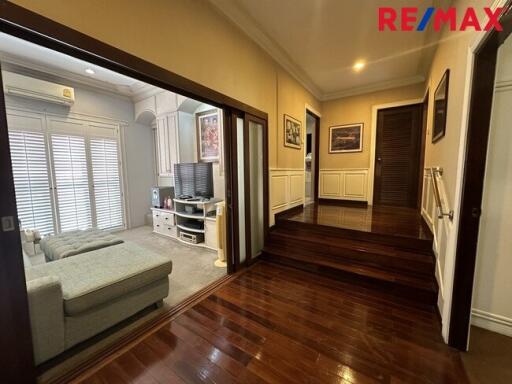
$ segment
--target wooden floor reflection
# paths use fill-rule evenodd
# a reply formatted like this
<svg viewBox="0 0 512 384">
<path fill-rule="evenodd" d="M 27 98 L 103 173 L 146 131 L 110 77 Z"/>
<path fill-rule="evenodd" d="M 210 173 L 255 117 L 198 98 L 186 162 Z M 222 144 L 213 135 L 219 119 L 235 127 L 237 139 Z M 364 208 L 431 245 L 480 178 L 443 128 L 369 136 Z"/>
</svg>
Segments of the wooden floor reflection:
<svg viewBox="0 0 512 384">
<path fill-rule="evenodd" d="M 386 235 L 400 236 L 419 239 L 432 240 L 432 234 L 416 209 L 399 207 L 379 206 L 344 206 L 320 203 L 307 205 L 301 212 L 288 214 L 283 217 L 288 220 L 312 224 L 341 228 Z"/>
<path fill-rule="evenodd" d="M 348 384 L 369 383 L 466 383 L 467 379 L 461 363 L 459 353 L 446 346 L 441 339 L 439 325 L 433 310 L 409 307 L 386 294 L 292 269 L 262 262 L 221 288 L 174 320 L 166 322 L 155 332 L 147 335 L 143 340 L 112 360 L 83 381 L 89 383 L 340 383 Z"/>
</svg>

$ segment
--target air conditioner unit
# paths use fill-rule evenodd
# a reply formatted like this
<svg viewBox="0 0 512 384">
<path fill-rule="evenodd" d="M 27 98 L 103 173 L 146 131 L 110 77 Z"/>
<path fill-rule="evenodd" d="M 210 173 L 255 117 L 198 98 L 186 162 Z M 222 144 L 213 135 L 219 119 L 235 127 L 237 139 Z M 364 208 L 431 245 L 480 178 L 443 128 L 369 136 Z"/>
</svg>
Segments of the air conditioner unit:
<svg viewBox="0 0 512 384">
<path fill-rule="evenodd" d="M 74 101 L 74 89 L 71 87 L 34 78 L 6 71 L 2 71 L 4 90 L 6 94 L 54 103 L 69 106 L 73 105 Z"/>
</svg>

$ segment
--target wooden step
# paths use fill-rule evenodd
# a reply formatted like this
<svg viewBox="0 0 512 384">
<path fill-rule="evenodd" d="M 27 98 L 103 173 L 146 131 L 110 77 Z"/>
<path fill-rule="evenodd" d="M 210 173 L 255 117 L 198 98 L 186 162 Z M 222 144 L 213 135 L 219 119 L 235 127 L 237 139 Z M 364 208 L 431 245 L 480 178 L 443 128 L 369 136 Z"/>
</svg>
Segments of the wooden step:
<svg viewBox="0 0 512 384">
<path fill-rule="evenodd" d="M 318 273 L 339 279 L 346 280 L 379 289 L 383 289 L 391 293 L 410 299 L 414 299 L 423 303 L 433 305 L 437 299 L 437 286 L 434 280 L 425 276 L 418 276 L 391 271 L 367 265 L 360 264 L 349 261 L 337 260 L 333 261 L 330 257 L 318 254 L 314 258 L 285 250 L 269 245 L 265 247 L 262 258 L 266 260 L 308 271 Z"/>
<path fill-rule="evenodd" d="M 341 238 L 327 239 L 323 236 L 311 234 L 307 237 L 301 237 L 283 230 L 280 227 L 270 232 L 269 237 L 268 245 L 280 247 L 292 252 L 300 253 L 304 255 L 310 255 L 313 259 L 316 254 L 328 255 L 334 260 L 338 260 L 352 261 L 356 263 L 385 268 L 389 270 L 398 270 L 406 272 L 411 272 L 431 276 L 434 271 L 435 265 L 435 261 L 433 254 L 421 253 L 416 253 L 391 246 L 355 240 Z"/>
<path fill-rule="evenodd" d="M 301 222 L 285 219 L 287 218 L 278 218 L 276 221 L 276 227 L 281 231 L 285 231 L 298 237 L 306 238 L 312 236 L 322 236 L 326 241 L 343 238 L 344 239 L 355 240 L 395 247 L 402 249 L 420 253 L 431 254 L 432 250 L 432 240 L 413 237 L 409 237 L 398 234 L 387 234 L 363 231 Z"/>
</svg>

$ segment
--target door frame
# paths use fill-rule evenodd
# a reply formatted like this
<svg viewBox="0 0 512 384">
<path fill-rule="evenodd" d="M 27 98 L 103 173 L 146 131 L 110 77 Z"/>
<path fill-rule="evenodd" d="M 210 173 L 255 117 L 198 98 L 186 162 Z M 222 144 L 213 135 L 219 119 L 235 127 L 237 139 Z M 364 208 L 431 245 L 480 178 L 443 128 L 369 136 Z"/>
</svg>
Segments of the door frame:
<svg viewBox="0 0 512 384">
<path fill-rule="evenodd" d="M 503 32 L 492 31 L 484 35 L 470 48 L 468 56 L 468 71 L 470 75 L 467 124 L 466 139 L 464 146 L 464 158 L 461 166 L 462 178 L 459 196 L 460 200 L 460 212 L 455 221 L 458 225 L 455 252 L 453 287 L 451 299 L 448 340 L 449 345 L 464 352 L 468 349 L 475 272 L 479 229 L 488 146 L 488 141 L 491 124 L 491 116 L 493 104 L 495 73 L 498 49 L 512 32 L 512 12 L 510 8 L 510 1 L 501 1 L 500 5 L 504 6 L 509 3 L 508 11 L 500 17 L 500 21 L 503 27 Z"/>
<path fill-rule="evenodd" d="M 376 105 L 372 106 L 372 113 L 371 128 L 370 136 L 371 134 L 370 145 L 370 167 L 368 170 L 368 197 L 367 199 L 368 205 L 373 205 L 374 197 L 375 173 L 376 142 L 377 134 L 377 124 L 378 114 L 379 110 L 392 108 L 411 105 L 423 103 L 424 99 L 423 98 L 419 99 L 411 99 L 395 102 L 383 104 Z"/>
<path fill-rule="evenodd" d="M 268 122 L 268 114 L 230 97 L 100 41 L 12 3 L 3 1 L 0 4 L 0 31 L 10 35 L 100 66 L 153 85 L 209 104 L 227 111 L 224 127 L 229 135 L 230 114 L 232 110 L 243 111 Z M 0 232 L 2 260 L 9 274 L 0 280 L 1 297 L 3 308 L 0 314 L 1 336 L 0 350 L 5 366 L 3 373 L 5 379 L 13 378 L 25 382 L 36 382 L 36 370 L 34 365 L 30 321 L 28 313 L 28 302 L 18 223 L 14 223 L 14 230 L 9 232 Z M 0 150 L 3 158 L 2 165 L 1 181 L 5 186 L 0 193 L 3 198 L 0 213 L 2 217 L 17 217 L 14 188 L 7 135 L 7 125 L 3 87 L 0 87 L 0 135 L 3 139 Z M 226 198 L 232 194 L 230 178 L 226 177 Z M 229 240 L 234 236 L 234 229 L 228 226 L 226 233 Z M 266 152 L 264 172 L 268 173 L 268 154 Z M 268 184 L 265 197 L 268 205 Z M 227 225 L 233 224 L 228 216 Z M 227 271 L 233 273 L 233 265 Z M 99 357 L 91 356 L 91 361 Z M 228 250 L 231 244 L 227 240 Z M 268 136 L 265 145 L 268 146 Z M 233 261 L 229 259 L 228 265 Z M 90 361 L 81 366 L 87 365 Z"/>
<path fill-rule="evenodd" d="M 311 182 L 314 184 L 313 193 L 313 202 L 318 204 L 319 198 L 319 174 L 320 166 L 319 168 L 320 158 L 320 131 L 321 117 L 316 111 L 312 110 L 312 108 L 307 106 L 306 109 L 306 122 L 307 120 L 307 115 L 312 116 L 315 120 L 315 126 L 313 134 L 315 139 L 314 150 L 314 178 Z M 306 143 L 307 137 L 305 141 Z M 307 155 L 307 153 L 304 154 Z"/>
</svg>

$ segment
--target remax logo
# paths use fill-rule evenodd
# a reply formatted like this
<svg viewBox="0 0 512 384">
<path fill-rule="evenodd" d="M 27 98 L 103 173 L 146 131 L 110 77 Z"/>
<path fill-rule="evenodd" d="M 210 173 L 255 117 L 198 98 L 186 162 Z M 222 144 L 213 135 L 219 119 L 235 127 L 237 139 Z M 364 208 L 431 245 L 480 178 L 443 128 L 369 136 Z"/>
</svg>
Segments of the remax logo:
<svg viewBox="0 0 512 384">
<path fill-rule="evenodd" d="M 440 31 L 444 25 L 448 25 L 450 31 L 465 31 L 470 29 L 476 31 L 488 31 L 494 28 L 498 32 L 503 30 L 499 20 L 504 8 L 498 7 L 494 11 L 488 7 L 484 7 L 484 20 L 480 20 L 477 15 L 475 8 L 470 7 L 465 10 L 459 25 L 457 25 L 457 12 L 462 12 L 453 7 L 445 9 L 431 7 L 427 8 L 423 15 L 418 15 L 418 7 L 406 7 L 398 9 L 390 7 L 380 7 L 378 20 L 379 24 L 379 31 L 424 31 L 431 21 L 435 31 Z"/>
</svg>

